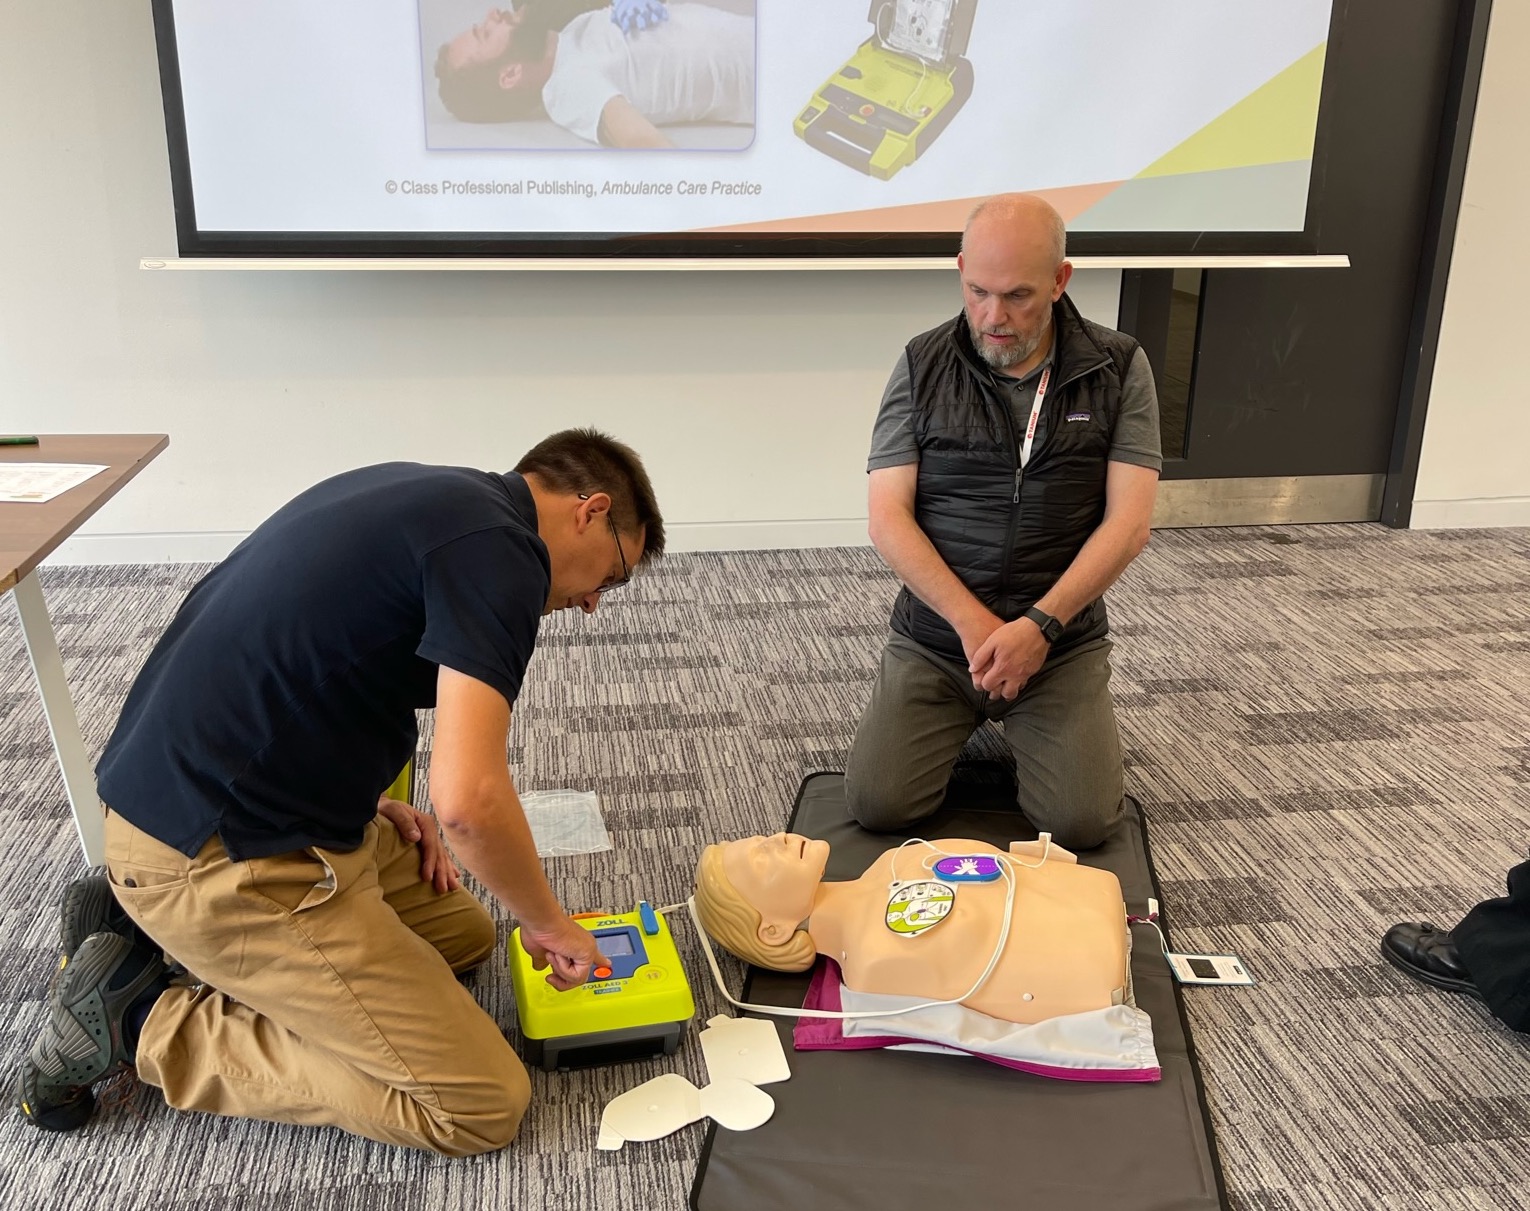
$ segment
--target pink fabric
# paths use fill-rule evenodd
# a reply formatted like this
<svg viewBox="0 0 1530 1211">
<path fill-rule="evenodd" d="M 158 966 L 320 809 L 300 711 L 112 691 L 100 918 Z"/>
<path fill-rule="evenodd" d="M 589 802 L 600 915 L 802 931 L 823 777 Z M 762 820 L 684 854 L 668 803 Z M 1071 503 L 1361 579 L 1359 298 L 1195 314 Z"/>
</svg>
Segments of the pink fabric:
<svg viewBox="0 0 1530 1211">
<path fill-rule="evenodd" d="M 794 1028 L 793 1042 L 796 1050 L 822 1050 L 879 1049 L 911 1044 L 916 1046 L 925 1045 L 922 1041 L 893 1035 L 845 1037 L 840 1020 L 828 1018 L 799 1018 Z M 1161 1079 L 1161 1068 L 1130 1069 L 1075 1068 L 1026 1062 L 968 1051 L 964 1053 L 1004 1067 L 1056 1079 L 1096 1082 L 1153 1082 Z M 814 969 L 802 1008 L 841 1011 L 841 974 L 836 962 L 821 956 Z"/>
</svg>

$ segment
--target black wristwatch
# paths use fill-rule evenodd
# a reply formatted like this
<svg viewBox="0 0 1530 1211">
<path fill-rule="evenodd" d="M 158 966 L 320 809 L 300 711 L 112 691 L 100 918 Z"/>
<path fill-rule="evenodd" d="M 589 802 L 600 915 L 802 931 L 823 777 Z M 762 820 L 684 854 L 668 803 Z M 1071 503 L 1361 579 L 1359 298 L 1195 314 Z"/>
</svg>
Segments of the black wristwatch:
<svg viewBox="0 0 1530 1211">
<path fill-rule="evenodd" d="M 1061 636 L 1064 630 L 1064 624 L 1059 620 L 1032 605 L 1023 612 L 1023 617 L 1028 618 L 1037 624 L 1043 636 L 1049 645 L 1054 644 Z"/>
</svg>

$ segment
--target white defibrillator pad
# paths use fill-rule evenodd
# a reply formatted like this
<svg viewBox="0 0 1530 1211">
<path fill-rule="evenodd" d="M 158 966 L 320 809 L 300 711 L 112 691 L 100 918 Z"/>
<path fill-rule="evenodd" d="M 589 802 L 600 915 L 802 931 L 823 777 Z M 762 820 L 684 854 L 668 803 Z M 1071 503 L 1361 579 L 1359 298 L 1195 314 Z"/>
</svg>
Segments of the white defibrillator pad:
<svg viewBox="0 0 1530 1211">
<path fill-rule="evenodd" d="M 744 1081 L 732 1078 L 714 1081 L 701 1091 L 679 1074 L 669 1073 L 655 1078 L 616 1097 L 604 1108 L 596 1146 L 602 1150 L 617 1150 L 627 1141 L 639 1142 L 659 1139 L 706 1116 L 726 1128 L 737 1131 L 753 1129 L 768 1121 L 775 1108 L 770 1096 Z"/>
<path fill-rule="evenodd" d="M 771 1021 L 760 1018 L 737 1018 L 719 1014 L 709 1020 L 699 1037 L 711 1082 L 736 1078 L 756 1086 L 788 1080 L 791 1074 L 776 1026 Z"/>
</svg>

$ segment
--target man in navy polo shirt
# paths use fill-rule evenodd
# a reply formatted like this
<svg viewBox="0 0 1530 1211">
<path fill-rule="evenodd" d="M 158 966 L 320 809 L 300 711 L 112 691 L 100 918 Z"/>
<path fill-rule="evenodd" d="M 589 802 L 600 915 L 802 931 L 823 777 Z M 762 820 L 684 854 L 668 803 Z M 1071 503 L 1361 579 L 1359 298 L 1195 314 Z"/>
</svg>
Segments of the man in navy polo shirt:
<svg viewBox="0 0 1530 1211">
<path fill-rule="evenodd" d="M 509 721 L 544 614 L 571 607 L 593 613 L 602 596 L 664 550 L 664 528 L 647 474 L 632 449 L 590 429 L 550 436 L 507 474 L 397 462 L 348 472 L 309 489 L 270 518 L 191 591 L 140 673 L 98 767 L 110 880 L 80 880 L 65 895 L 62 932 L 67 962 L 51 993 L 49 1022 L 22 1071 L 18 1101 L 29 1122 L 57 1131 L 84 1125 L 94 1108 L 91 1085 L 129 1063 L 176 1108 L 340 1128 L 383 1141 L 460 1156 L 501 1148 L 514 1137 L 529 1099 L 529 1078 L 498 1027 L 455 976 L 488 958 L 497 937 L 490 913 L 462 886 L 448 851 L 519 919 L 533 957 L 560 990 L 579 986 L 600 957 L 591 935 L 564 913 L 547 882 L 505 761 Z M 416 749 L 416 708 L 436 708 L 430 782 L 434 817 L 382 797 Z M 197 982 L 169 984 L 161 950 L 183 965 Z"/>
</svg>

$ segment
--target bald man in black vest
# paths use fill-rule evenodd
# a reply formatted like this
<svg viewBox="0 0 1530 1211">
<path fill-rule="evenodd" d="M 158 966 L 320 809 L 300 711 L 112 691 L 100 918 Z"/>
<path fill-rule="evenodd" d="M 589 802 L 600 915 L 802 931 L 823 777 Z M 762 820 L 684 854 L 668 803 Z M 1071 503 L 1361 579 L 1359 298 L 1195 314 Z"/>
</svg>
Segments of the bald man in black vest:
<svg viewBox="0 0 1530 1211">
<path fill-rule="evenodd" d="M 1012 193 L 983 202 L 968 220 L 958 264 L 964 300 L 963 314 L 909 341 L 884 394 L 868 462 L 870 537 L 902 583 L 873 695 L 858 728 L 846 772 L 847 805 L 863 827 L 902 830 L 939 809 L 956 756 L 983 721 L 1000 722 L 1017 761 L 1018 806 L 1034 825 L 1072 849 L 1100 845 L 1120 817 L 1123 785 L 1119 738 L 1110 694 L 1109 637 L 1103 594 L 1147 543 L 1161 461 L 1156 393 L 1146 356 L 1132 337 L 1084 319 L 1065 292 L 1071 276 L 1062 217 L 1040 197 Z"/>
</svg>

